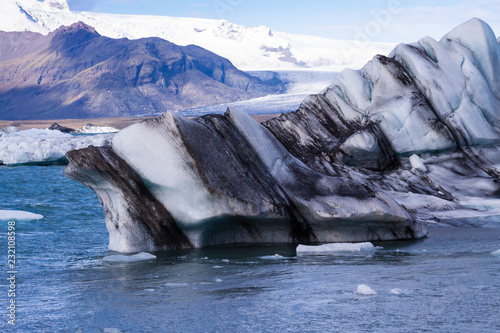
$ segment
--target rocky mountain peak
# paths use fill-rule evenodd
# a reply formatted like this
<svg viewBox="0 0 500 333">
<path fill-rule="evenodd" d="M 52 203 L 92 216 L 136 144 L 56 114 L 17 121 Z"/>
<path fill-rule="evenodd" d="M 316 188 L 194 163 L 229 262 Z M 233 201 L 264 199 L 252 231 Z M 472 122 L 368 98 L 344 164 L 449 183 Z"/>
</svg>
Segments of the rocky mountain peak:
<svg viewBox="0 0 500 333">
<path fill-rule="evenodd" d="M 69 6 L 66 0 L 46 0 L 42 3 L 45 5 L 46 5 L 51 8 L 61 10 L 65 10 L 69 11 Z"/>
</svg>

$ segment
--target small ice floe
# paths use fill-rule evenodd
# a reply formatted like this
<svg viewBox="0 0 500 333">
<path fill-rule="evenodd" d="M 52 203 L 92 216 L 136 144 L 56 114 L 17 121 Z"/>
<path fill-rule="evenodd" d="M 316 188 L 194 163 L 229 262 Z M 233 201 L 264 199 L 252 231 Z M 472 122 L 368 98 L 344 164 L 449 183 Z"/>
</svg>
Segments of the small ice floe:
<svg viewBox="0 0 500 333">
<path fill-rule="evenodd" d="M 229 263 L 229 260 L 227 259 L 222 259 L 221 261 L 225 263 Z"/>
<path fill-rule="evenodd" d="M 279 260 L 284 259 L 286 258 L 278 254 L 273 254 L 275 255 L 268 255 L 259 257 L 260 259 L 269 260 Z"/>
<path fill-rule="evenodd" d="M 187 283 L 175 283 L 169 282 L 171 283 L 165 283 L 164 286 L 169 287 L 184 287 L 190 285 Z"/>
<path fill-rule="evenodd" d="M 103 332 L 106 333 L 121 333 L 122 331 L 120 329 L 116 328 L 104 328 Z"/>
<path fill-rule="evenodd" d="M 108 262 L 133 262 L 144 261 L 153 260 L 157 258 L 156 256 L 149 253 L 143 252 L 132 255 L 113 255 L 107 256 L 103 258 L 103 261 Z"/>
<path fill-rule="evenodd" d="M 499 250 L 492 252 L 492 254 L 496 256 L 500 256 L 500 248 Z"/>
<path fill-rule="evenodd" d="M 426 173 L 428 170 L 423 161 L 418 155 L 414 154 L 410 157 L 411 168 L 423 173 Z"/>
<path fill-rule="evenodd" d="M 394 288 L 390 290 L 390 294 L 395 295 L 399 295 L 403 292 L 402 289 L 396 288 Z"/>
<path fill-rule="evenodd" d="M 297 256 L 306 255 L 313 255 L 336 254 L 351 253 L 372 252 L 377 249 L 372 243 L 368 242 L 364 242 L 362 243 L 339 243 L 325 244 L 316 246 L 302 245 L 302 244 L 297 246 Z"/>
<path fill-rule="evenodd" d="M 372 288 L 365 284 L 359 284 L 357 287 L 356 291 L 354 293 L 359 295 L 368 296 L 376 295 L 377 294 Z"/>
<path fill-rule="evenodd" d="M 0 220 L 7 221 L 27 221 L 38 220 L 44 218 L 44 216 L 42 215 L 29 212 L 14 210 L 0 210 Z"/>
<path fill-rule="evenodd" d="M 222 281 L 223 280 L 219 278 L 215 278 L 213 281 L 216 283 L 221 283 Z"/>
<path fill-rule="evenodd" d="M 115 133 L 119 131 L 118 129 L 110 126 L 98 126 L 91 124 L 86 124 L 79 130 L 76 131 L 80 133 L 91 134 L 96 134 L 111 133 Z"/>
</svg>

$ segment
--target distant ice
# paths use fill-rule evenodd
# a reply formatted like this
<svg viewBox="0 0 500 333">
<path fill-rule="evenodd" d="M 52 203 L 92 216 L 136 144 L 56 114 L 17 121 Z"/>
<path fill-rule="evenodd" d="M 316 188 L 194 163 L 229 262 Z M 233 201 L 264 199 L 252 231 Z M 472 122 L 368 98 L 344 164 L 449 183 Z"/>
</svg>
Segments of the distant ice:
<svg viewBox="0 0 500 333">
<path fill-rule="evenodd" d="M 215 278 L 213 281 L 216 283 L 221 283 L 222 281 L 223 280 L 219 278 Z"/>
<path fill-rule="evenodd" d="M 108 262 L 133 262 L 144 261 L 153 260 L 157 258 L 157 257 L 149 253 L 143 252 L 132 255 L 115 255 L 107 256 L 103 258 L 103 261 Z"/>
<path fill-rule="evenodd" d="M 42 215 L 29 212 L 14 210 L 0 210 L 0 220 L 5 221 L 25 221 L 38 220 L 44 218 L 44 216 Z"/>
<path fill-rule="evenodd" d="M 393 288 L 395 289 L 391 289 L 390 292 L 391 294 L 396 295 L 400 295 L 402 292 L 402 290 L 398 288 Z"/>
<path fill-rule="evenodd" d="M 326 254 L 351 253 L 370 252 L 375 251 L 376 247 L 372 243 L 368 242 L 362 243 L 339 243 L 325 244 L 316 246 L 302 245 L 297 245 L 297 255 L 319 255 Z"/>
<path fill-rule="evenodd" d="M 260 77 L 268 73 L 272 73 L 283 82 L 285 83 L 286 89 L 285 93 L 265 96 L 244 101 L 240 101 L 209 106 L 194 108 L 178 112 L 184 116 L 199 116 L 210 113 L 215 113 L 222 114 L 229 108 L 238 108 L 250 115 L 277 114 L 296 111 L 307 96 L 314 94 L 328 86 L 334 80 L 338 73 L 327 71 L 272 71 L 263 71 L 261 72 L 255 71 L 249 73 L 255 76 Z"/>
<path fill-rule="evenodd" d="M 274 255 L 261 256 L 260 259 L 269 260 L 278 260 L 286 258 L 278 254 L 274 254 Z"/>
<path fill-rule="evenodd" d="M 107 126 L 98 126 L 90 124 L 87 124 L 82 127 L 83 128 L 76 131 L 80 133 L 91 134 L 98 134 L 111 133 L 115 133 L 119 131 L 119 129 L 113 127 Z"/>
<path fill-rule="evenodd" d="M 355 293 L 359 295 L 368 296 L 375 295 L 377 294 L 372 288 L 365 284 L 362 284 L 358 285 L 356 290 Z"/>
<path fill-rule="evenodd" d="M 120 329 L 116 328 L 104 328 L 103 332 L 106 333 L 121 333 L 122 331 Z"/>
<path fill-rule="evenodd" d="M 499 250 L 492 252 L 492 254 L 496 256 L 500 256 L 500 248 Z"/>
<path fill-rule="evenodd" d="M 182 287 L 190 285 L 187 283 L 175 283 L 169 282 L 171 283 L 165 283 L 164 285 L 167 287 Z"/>
<path fill-rule="evenodd" d="M 12 165 L 27 164 L 61 163 L 66 162 L 66 153 L 71 150 L 85 148 L 90 145 L 97 146 L 103 146 L 109 144 L 112 138 L 113 134 L 86 135 L 73 135 L 54 130 L 32 129 L 20 131 L 16 131 L 11 127 L 0 130 L 0 164 Z"/>
</svg>

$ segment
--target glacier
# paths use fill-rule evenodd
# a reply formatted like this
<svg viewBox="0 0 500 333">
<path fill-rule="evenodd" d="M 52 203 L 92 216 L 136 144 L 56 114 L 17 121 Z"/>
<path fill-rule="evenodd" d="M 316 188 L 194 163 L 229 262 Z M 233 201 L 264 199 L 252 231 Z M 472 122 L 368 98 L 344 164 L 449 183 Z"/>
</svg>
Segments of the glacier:
<svg viewBox="0 0 500 333">
<path fill-rule="evenodd" d="M 210 115 L 189 119 L 172 112 L 128 127 L 114 136 L 111 146 L 70 151 L 65 175 L 81 182 L 96 192 L 104 208 L 106 224 L 110 236 L 109 249 L 121 252 L 134 252 L 191 248 L 235 244 L 315 244 L 365 242 L 421 238 L 426 235 L 426 227 L 435 225 L 497 226 L 500 220 L 500 200 L 499 195 L 500 157 L 498 113 L 500 100 L 500 47 L 491 28 L 480 19 L 472 19 L 453 30 L 438 41 L 425 37 L 416 43 L 399 45 L 387 56 L 377 55 L 360 70 L 345 69 L 320 93 L 306 98 L 296 112 L 284 114 L 260 124 L 236 108 L 229 108 L 224 115 Z"/>
<path fill-rule="evenodd" d="M 291 70 L 313 68 L 326 68 L 333 71 L 338 71 L 348 67 L 360 67 L 369 60 L 370 55 L 378 53 L 387 54 L 396 45 L 388 43 L 348 41 L 273 31 L 267 26 L 247 27 L 222 20 L 144 15 L 123 15 L 94 12 L 84 12 L 70 11 L 66 0 L 3 0 L 2 11 L 0 15 L 0 31 L 32 31 L 46 34 L 57 29 L 62 25 L 69 26 L 80 21 L 95 28 L 101 35 L 117 39 L 122 38 L 137 39 L 151 37 L 158 37 L 182 46 L 191 44 L 200 46 L 230 60 L 240 70 Z"/>
</svg>

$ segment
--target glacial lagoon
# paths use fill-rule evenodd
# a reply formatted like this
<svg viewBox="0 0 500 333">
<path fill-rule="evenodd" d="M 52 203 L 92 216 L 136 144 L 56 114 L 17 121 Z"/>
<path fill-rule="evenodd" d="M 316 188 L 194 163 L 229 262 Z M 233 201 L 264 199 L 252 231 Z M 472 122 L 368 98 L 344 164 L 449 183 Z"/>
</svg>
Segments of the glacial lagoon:
<svg viewBox="0 0 500 333">
<path fill-rule="evenodd" d="M 107 250 L 108 238 L 102 208 L 95 194 L 89 189 L 62 176 L 63 166 L 19 166 L 15 167 L 0 167 L 0 206 L 4 209 L 21 210 L 43 215 L 42 220 L 17 222 L 17 319 L 15 329 L 7 325 L 7 310 L 3 309 L 0 331 L 25 332 L 416 332 L 500 332 L 500 255 L 500 228 L 430 228 L 428 238 L 417 241 L 375 243 L 373 251 L 327 253 L 297 256 L 295 246 L 240 247 L 231 247 L 172 252 L 158 252 L 143 256 L 143 260 L 109 260 L 111 256 L 121 255 Z M 2 268 L 7 260 L 7 222 L 3 220 L 0 241 Z M 7 304 L 7 281 L 1 280 L 0 304 Z"/>
</svg>

